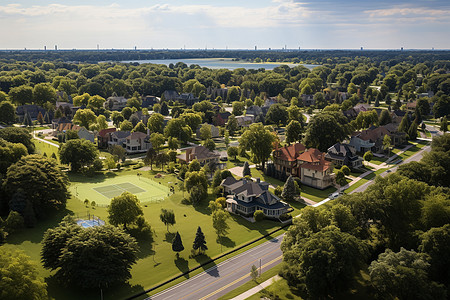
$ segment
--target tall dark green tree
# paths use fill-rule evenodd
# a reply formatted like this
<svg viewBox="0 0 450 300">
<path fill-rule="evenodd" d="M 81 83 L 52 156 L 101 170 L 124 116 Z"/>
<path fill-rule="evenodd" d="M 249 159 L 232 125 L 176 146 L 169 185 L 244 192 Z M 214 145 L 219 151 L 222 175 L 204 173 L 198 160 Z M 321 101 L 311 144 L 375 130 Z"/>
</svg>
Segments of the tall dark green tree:
<svg viewBox="0 0 450 300">
<path fill-rule="evenodd" d="M 0 103 L 0 123 L 10 124 L 14 123 L 16 118 L 15 109 L 13 105 L 13 104 L 8 101 L 5 101 Z"/>
<path fill-rule="evenodd" d="M 206 242 L 205 237 L 202 231 L 200 226 L 199 225 L 196 234 L 195 239 L 193 243 L 193 248 L 196 252 L 197 250 L 199 254 L 203 254 L 208 248 L 206 245 Z"/>
<path fill-rule="evenodd" d="M 251 176 L 251 173 L 248 161 L 245 161 L 243 167 L 243 177 L 247 176 Z"/>
<path fill-rule="evenodd" d="M 60 159 L 61 163 L 70 165 L 72 171 L 77 172 L 84 166 L 91 166 L 97 158 L 99 153 L 95 145 L 89 141 L 84 139 L 75 139 L 68 141 L 60 147 L 59 154 Z"/>
<path fill-rule="evenodd" d="M 297 191 L 295 185 L 292 175 L 290 175 L 284 185 L 281 197 L 287 201 L 293 201 L 297 195 Z"/>
<path fill-rule="evenodd" d="M 179 252 L 180 252 L 184 250 L 184 247 L 182 242 L 181 237 L 178 231 L 177 232 L 172 242 L 172 249 L 175 253 L 176 252 L 178 258 Z"/>
</svg>

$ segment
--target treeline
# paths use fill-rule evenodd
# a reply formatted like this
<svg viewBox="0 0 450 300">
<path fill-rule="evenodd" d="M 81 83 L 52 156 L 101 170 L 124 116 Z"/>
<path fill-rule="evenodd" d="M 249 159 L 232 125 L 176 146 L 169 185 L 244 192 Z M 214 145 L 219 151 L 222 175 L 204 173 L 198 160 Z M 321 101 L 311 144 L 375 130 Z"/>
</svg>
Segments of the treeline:
<svg viewBox="0 0 450 300">
<path fill-rule="evenodd" d="M 264 61 L 269 60 L 279 62 L 300 62 L 324 64 L 325 63 L 343 63 L 358 58 L 364 58 L 369 59 L 374 62 L 390 61 L 390 65 L 394 65 L 400 62 L 407 61 L 415 64 L 428 61 L 432 62 L 440 60 L 450 60 L 450 54 L 448 51 L 412 50 L 405 51 L 391 50 L 366 50 L 362 51 L 356 50 L 274 50 L 270 51 L 264 50 L 190 50 L 75 50 L 51 51 L 22 50 L 18 51 L 0 51 L 0 60 L 41 61 L 56 61 L 97 63 L 103 61 L 149 60 L 162 59 L 216 58 L 234 58 L 253 61 L 258 58 Z"/>
<path fill-rule="evenodd" d="M 313 299 L 323 299 L 346 293 L 362 269 L 368 272 L 369 277 L 366 281 L 367 294 L 378 299 L 446 299 L 450 283 L 450 201 L 447 176 L 450 148 L 450 134 L 433 139 L 431 152 L 420 163 L 431 177 L 419 178 L 417 172 L 413 172 L 417 163 L 410 163 L 401 168 L 400 172 L 392 174 L 384 178 L 377 177 L 374 184 L 368 187 L 366 192 L 342 196 L 330 208 L 306 208 L 290 228 L 283 242 L 284 265 L 281 274 L 293 289 L 303 296 Z"/>
</svg>

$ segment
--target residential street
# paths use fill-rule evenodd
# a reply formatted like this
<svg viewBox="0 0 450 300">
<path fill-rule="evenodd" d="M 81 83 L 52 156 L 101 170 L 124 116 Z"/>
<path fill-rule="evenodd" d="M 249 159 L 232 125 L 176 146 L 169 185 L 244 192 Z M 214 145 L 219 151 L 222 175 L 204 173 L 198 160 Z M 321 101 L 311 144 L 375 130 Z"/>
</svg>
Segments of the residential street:
<svg viewBox="0 0 450 300">
<path fill-rule="evenodd" d="M 216 299 L 229 292 L 251 279 L 249 274 L 253 264 L 259 268 L 261 259 L 262 273 L 281 262 L 282 254 L 280 247 L 283 235 L 281 235 L 245 252 L 229 259 L 177 285 L 148 298 L 147 299 L 204 299 Z"/>
</svg>

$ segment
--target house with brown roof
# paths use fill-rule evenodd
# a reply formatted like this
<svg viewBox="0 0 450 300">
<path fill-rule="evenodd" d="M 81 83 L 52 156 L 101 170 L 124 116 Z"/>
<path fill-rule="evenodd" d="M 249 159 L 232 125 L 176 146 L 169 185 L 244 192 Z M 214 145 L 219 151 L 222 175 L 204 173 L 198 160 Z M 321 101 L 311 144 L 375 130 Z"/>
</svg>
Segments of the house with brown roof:
<svg viewBox="0 0 450 300">
<path fill-rule="evenodd" d="M 179 155 L 177 157 L 180 161 L 181 162 L 189 164 L 192 160 L 197 159 L 201 165 L 212 162 L 219 163 L 220 154 L 211 151 L 205 147 L 200 145 L 200 146 L 191 147 L 186 149 L 186 152 Z"/>
<path fill-rule="evenodd" d="M 351 137 L 349 144 L 355 148 L 358 152 L 362 152 L 371 151 L 375 153 L 379 153 L 383 151 L 383 139 L 386 134 L 388 134 L 388 130 L 383 127 L 377 127 L 373 126 L 369 128 L 360 132 L 355 132 Z"/>
<path fill-rule="evenodd" d="M 297 143 L 274 150 L 273 155 L 273 163 L 278 174 L 287 177 L 290 175 L 299 177 L 302 183 L 320 189 L 324 189 L 332 185 L 334 177 L 332 163 L 325 159 L 325 154 L 314 148 L 307 149 L 302 143 Z"/>
<path fill-rule="evenodd" d="M 231 176 L 222 181 L 221 185 L 224 189 L 224 192 L 228 194 L 226 202 L 228 211 L 234 213 L 246 216 L 252 216 L 256 210 L 261 210 L 266 217 L 278 219 L 281 215 L 292 211 L 290 205 L 281 200 L 276 196 L 269 192 L 269 184 L 265 182 L 261 182 L 259 178 L 254 182 L 245 178 L 238 180 Z"/>
<path fill-rule="evenodd" d="M 351 168 L 358 168 L 362 166 L 362 158 L 356 154 L 356 150 L 352 145 L 346 144 L 336 143 L 328 149 L 325 158 L 330 161 L 336 166 L 342 167 L 340 166 L 346 165 Z"/>
<path fill-rule="evenodd" d="M 106 128 L 108 129 L 103 129 L 98 132 L 97 138 L 97 142 L 98 148 L 108 148 L 108 142 L 110 141 L 111 137 L 110 133 L 115 132 L 116 130 L 116 128 Z"/>
<path fill-rule="evenodd" d="M 227 122 L 229 117 L 232 114 L 229 112 L 218 112 L 214 118 L 213 122 L 215 126 L 225 126 Z"/>
<path fill-rule="evenodd" d="M 326 154 L 317 149 L 311 148 L 304 152 L 299 155 L 297 159 L 299 167 L 301 183 L 316 188 L 320 189 L 324 189 L 329 187 L 333 185 L 334 178 L 333 167 L 332 163 L 324 159 Z"/>
</svg>

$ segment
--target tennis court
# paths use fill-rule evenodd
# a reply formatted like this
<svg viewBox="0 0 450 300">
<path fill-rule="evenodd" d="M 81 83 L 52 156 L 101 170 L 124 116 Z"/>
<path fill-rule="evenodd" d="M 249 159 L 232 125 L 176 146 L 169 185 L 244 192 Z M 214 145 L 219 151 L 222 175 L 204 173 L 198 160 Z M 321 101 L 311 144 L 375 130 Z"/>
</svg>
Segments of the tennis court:
<svg viewBox="0 0 450 300">
<path fill-rule="evenodd" d="M 158 182 L 141 176 L 126 175 L 107 179 L 101 182 L 85 183 L 81 183 L 71 186 L 70 189 L 72 195 L 83 201 L 87 198 L 90 202 L 94 201 L 98 206 L 105 206 L 109 205 L 111 199 L 120 195 L 124 192 L 129 192 L 137 196 L 141 203 L 161 202 L 170 194 L 168 187 Z"/>
</svg>

